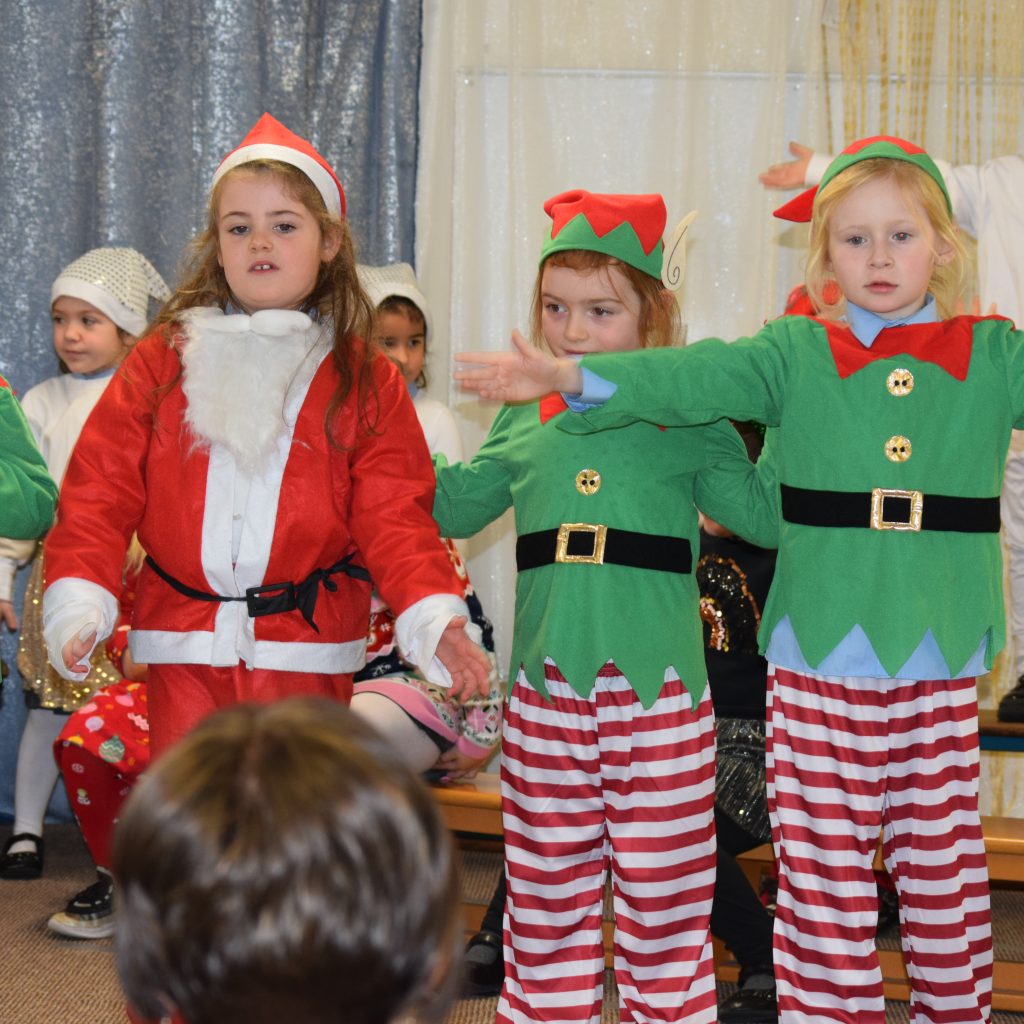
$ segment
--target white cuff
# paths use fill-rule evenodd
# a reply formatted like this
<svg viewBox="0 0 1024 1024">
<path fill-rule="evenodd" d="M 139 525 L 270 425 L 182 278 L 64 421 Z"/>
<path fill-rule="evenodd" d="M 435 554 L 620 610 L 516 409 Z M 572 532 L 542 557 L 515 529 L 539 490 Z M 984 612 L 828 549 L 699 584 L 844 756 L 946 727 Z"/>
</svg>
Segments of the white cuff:
<svg viewBox="0 0 1024 1024">
<path fill-rule="evenodd" d="M 816 185 L 820 182 L 827 168 L 834 158 L 832 154 L 819 152 L 815 151 L 811 156 L 806 169 L 804 183 L 808 187 Z"/>
<path fill-rule="evenodd" d="M 56 581 L 45 590 L 43 602 L 43 633 L 49 659 L 54 668 L 63 678 L 74 681 L 82 681 L 88 673 L 73 673 L 65 667 L 61 651 L 69 640 L 95 630 L 96 636 L 93 649 L 110 635 L 117 623 L 119 611 L 117 598 L 104 588 L 86 579 L 66 577 Z M 90 664 L 88 656 L 81 661 Z"/>
<path fill-rule="evenodd" d="M 14 579 L 18 565 L 14 559 L 0 556 L 0 600 L 10 602 L 13 596 L 13 591 Z"/>
<path fill-rule="evenodd" d="M 481 641 L 481 630 L 470 620 L 468 607 L 461 598 L 450 594 L 435 594 L 424 598 L 412 605 L 397 617 L 395 623 L 395 636 L 400 650 L 404 658 L 417 667 L 428 681 L 438 686 L 449 687 L 452 681 L 448 671 L 436 656 L 436 648 L 445 629 L 454 617 L 463 616 L 467 620 L 464 630 L 471 640 L 479 645 Z"/>
</svg>

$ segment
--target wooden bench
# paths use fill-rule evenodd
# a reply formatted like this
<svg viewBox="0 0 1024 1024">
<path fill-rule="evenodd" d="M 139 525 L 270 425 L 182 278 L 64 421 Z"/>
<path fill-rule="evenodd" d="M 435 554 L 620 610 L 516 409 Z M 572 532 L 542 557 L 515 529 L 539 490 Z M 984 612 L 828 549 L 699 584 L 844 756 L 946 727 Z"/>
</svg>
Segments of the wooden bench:
<svg viewBox="0 0 1024 1024">
<path fill-rule="evenodd" d="M 497 775 L 481 774 L 470 782 L 439 785 L 433 788 L 445 821 L 462 841 L 501 841 L 500 787 Z M 1024 886 L 1024 820 L 998 817 L 982 817 L 990 879 L 993 885 Z M 993 1007 L 999 1010 L 1024 1012 L 1024 964 L 996 960 L 993 973 Z M 878 950 L 886 997 L 906 1001 L 910 992 L 902 956 L 899 950 Z M 757 885 L 762 871 L 768 868 L 774 860 L 771 848 L 767 843 L 744 854 L 738 859 L 753 883 Z M 716 973 L 721 981 L 736 981 L 739 969 L 722 945 L 715 940 Z M 465 906 L 467 934 L 478 929 L 483 910 L 480 906 Z M 610 922 L 606 922 L 605 935 L 606 953 L 610 958 L 611 944 Z M 880 849 L 874 866 L 883 869 Z"/>
</svg>

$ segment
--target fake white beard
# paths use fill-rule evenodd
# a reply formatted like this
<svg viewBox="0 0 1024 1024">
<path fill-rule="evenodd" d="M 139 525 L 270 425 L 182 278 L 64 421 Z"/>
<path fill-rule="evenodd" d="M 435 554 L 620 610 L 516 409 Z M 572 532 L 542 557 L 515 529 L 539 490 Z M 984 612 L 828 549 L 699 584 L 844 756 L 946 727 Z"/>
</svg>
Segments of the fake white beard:
<svg viewBox="0 0 1024 1024">
<path fill-rule="evenodd" d="M 216 308 L 197 308 L 181 316 L 186 339 L 182 349 L 183 387 L 187 400 L 186 420 L 194 436 L 202 443 L 221 445 L 231 453 L 240 469 L 251 474 L 258 471 L 283 436 L 289 435 L 294 423 L 286 422 L 285 411 L 289 391 L 306 357 L 318 349 L 317 365 L 327 345 L 318 345 L 323 328 L 298 311 L 266 310 L 250 315 L 238 314 L 226 315 Z"/>
</svg>

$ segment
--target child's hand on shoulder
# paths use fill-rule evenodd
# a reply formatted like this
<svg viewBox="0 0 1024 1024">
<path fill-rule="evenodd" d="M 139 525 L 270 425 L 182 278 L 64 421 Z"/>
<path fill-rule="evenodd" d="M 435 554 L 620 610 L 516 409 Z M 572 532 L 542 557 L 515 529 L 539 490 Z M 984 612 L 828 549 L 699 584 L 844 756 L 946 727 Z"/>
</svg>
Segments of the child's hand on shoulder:
<svg viewBox="0 0 1024 1024">
<path fill-rule="evenodd" d="M 456 362 L 471 364 L 478 368 L 457 370 L 454 375 L 457 381 L 480 394 L 482 398 L 504 401 L 527 401 L 539 398 L 554 391 L 578 395 L 582 389 L 582 373 L 575 361 L 566 358 L 558 359 L 531 344 L 516 329 L 512 333 L 513 352 L 489 352 L 457 353 Z"/>
</svg>

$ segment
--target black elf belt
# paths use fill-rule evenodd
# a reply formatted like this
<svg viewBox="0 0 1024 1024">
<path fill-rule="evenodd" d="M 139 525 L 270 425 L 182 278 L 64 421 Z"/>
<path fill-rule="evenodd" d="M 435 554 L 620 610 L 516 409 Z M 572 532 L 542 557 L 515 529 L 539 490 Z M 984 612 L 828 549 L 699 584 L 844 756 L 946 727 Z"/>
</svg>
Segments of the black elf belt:
<svg viewBox="0 0 1024 1024">
<path fill-rule="evenodd" d="M 337 591 L 337 585 L 330 577 L 341 574 L 365 581 L 371 580 L 368 571 L 361 566 L 351 564 L 351 554 L 328 568 L 315 570 L 299 583 L 289 581 L 247 588 L 243 596 L 225 596 L 195 589 L 178 580 L 163 569 L 148 555 L 145 562 L 162 579 L 178 592 L 193 599 L 208 602 L 245 602 L 250 617 L 258 617 L 283 613 L 298 609 L 307 623 L 319 634 L 313 616 L 320 586 L 331 592 Z"/>
<path fill-rule="evenodd" d="M 869 492 L 847 492 L 806 489 L 780 484 L 782 518 L 789 523 L 820 527 L 859 527 L 885 531 L 937 531 L 979 533 L 997 533 L 1000 528 L 999 497 L 977 498 L 924 494 L 920 491 L 876 488 Z"/>
<path fill-rule="evenodd" d="M 647 534 L 584 523 L 568 523 L 557 528 L 522 535 L 516 541 L 517 570 L 523 571 L 551 564 L 616 564 L 635 568 L 689 574 L 692 570 L 691 544 L 684 538 Z"/>
</svg>

